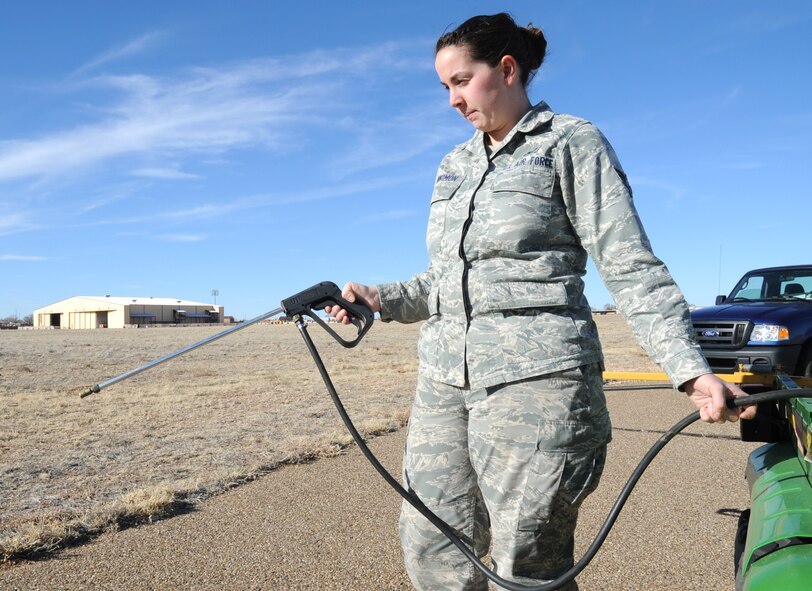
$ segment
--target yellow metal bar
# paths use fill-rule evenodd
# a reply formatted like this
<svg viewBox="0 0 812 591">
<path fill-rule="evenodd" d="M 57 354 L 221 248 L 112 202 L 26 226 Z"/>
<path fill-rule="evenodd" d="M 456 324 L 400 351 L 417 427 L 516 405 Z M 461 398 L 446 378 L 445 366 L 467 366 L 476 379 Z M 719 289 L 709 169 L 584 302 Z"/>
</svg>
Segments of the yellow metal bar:
<svg viewBox="0 0 812 591">
<path fill-rule="evenodd" d="M 647 372 L 604 371 L 603 374 L 603 379 L 609 381 L 613 380 L 624 381 L 659 381 L 669 382 L 669 379 L 665 373 Z"/>
<path fill-rule="evenodd" d="M 719 378 L 727 382 L 742 385 L 754 385 L 773 386 L 775 383 L 775 374 L 767 373 L 757 373 L 738 371 L 730 374 L 714 374 Z M 605 371 L 603 375 L 604 380 L 611 381 L 639 381 L 670 382 L 669 378 L 665 373 L 649 372 L 639 372 Z M 812 387 L 812 378 L 798 377 L 791 377 L 800 387 Z"/>
</svg>

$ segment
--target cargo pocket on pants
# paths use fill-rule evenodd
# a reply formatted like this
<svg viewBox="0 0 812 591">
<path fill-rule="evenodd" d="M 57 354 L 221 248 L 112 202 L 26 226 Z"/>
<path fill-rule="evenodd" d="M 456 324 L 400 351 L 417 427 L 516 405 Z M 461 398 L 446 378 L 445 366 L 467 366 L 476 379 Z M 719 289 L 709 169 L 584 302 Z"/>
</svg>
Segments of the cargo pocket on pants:
<svg viewBox="0 0 812 591">
<path fill-rule="evenodd" d="M 606 446 L 584 451 L 555 451 L 540 449 L 536 451 L 529 472 L 520 508 L 517 529 L 521 531 L 536 531 L 544 527 L 555 513 L 577 510 L 583 500 L 597 488 L 605 463 Z"/>
</svg>

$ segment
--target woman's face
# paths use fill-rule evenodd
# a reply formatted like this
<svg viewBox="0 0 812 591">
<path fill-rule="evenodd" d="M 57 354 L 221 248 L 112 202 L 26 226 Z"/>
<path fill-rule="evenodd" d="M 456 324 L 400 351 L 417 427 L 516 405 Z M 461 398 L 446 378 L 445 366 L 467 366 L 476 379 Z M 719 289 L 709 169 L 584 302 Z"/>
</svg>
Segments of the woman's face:
<svg viewBox="0 0 812 591">
<path fill-rule="evenodd" d="M 473 60 L 465 46 L 447 46 L 436 53 L 435 68 L 442 84 L 449 92 L 449 102 L 451 107 L 455 109 L 476 128 L 501 141 L 500 137 L 508 133 L 515 123 L 512 119 L 513 114 L 510 89 L 512 85 L 507 82 L 509 76 L 501 66 L 492 68 L 487 63 Z"/>
</svg>

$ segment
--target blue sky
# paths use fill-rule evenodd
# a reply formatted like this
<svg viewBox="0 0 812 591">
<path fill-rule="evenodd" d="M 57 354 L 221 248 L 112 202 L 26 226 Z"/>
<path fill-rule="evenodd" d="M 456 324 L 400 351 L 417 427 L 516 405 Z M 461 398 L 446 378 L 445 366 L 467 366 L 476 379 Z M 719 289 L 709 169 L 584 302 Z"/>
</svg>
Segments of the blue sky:
<svg viewBox="0 0 812 591">
<path fill-rule="evenodd" d="M 546 100 L 556 111 L 581 116 L 597 124 L 613 144 L 634 187 L 635 201 L 657 254 L 665 260 L 692 305 L 707 305 L 751 267 L 812 262 L 808 249 L 811 207 L 807 179 L 812 129 L 812 4 L 806 1 L 542 2 L 259 2 L 31 2 L 4 5 L 0 35 L 0 316 L 30 314 L 35 308 L 75 295 L 155 296 L 212 302 L 214 288 L 227 313 L 246 319 L 276 307 L 281 299 L 321 280 L 377 283 L 406 278 L 426 268 L 425 227 L 434 175 L 442 156 L 473 131 L 451 108 L 433 69 L 433 43 L 442 32 L 475 14 L 509 10 L 520 23 L 542 26 L 550 45 L 547 61 L 529 90 L 533 101 Z M 588 298 L 597 309 L 611 300 L 592 266 L 586 277 Z"/>
</svg>

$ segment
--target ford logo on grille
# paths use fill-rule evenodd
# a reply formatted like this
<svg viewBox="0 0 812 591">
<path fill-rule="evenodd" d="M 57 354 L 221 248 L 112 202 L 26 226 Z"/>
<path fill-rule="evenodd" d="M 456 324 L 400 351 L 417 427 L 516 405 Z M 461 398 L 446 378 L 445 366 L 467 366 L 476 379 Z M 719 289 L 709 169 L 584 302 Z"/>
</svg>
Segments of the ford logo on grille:
<svg viewBox="0 0 812 591">
<path fill-rule="evenodd" d="M 711 338 L 720 336 L 720 331 L 716 330 L 703 330 L 701 333 L 702 336 L 707 337 L 711 337 Z"/>
</svg>

